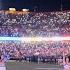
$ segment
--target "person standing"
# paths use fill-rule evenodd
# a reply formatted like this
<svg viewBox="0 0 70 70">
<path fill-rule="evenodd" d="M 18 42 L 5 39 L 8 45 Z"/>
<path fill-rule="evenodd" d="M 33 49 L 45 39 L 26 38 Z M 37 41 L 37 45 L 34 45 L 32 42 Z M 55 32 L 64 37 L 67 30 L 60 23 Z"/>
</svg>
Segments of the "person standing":
<svg viewBox="0 0 70 70">
<path fill-rule="evenodd" d="M 70 56 L 66 56 L 66 55 L 63 51 L 63 64 L 64 70 L 70 70 L 70 63 L 69 58 L 70 60 Z"/>
<path fill-rule="evenodd" d="M 6 70 L 5 64 L 3 60 L 2 59 L 2 51 L 0 49 L 0 70 Z"/>
</svg>

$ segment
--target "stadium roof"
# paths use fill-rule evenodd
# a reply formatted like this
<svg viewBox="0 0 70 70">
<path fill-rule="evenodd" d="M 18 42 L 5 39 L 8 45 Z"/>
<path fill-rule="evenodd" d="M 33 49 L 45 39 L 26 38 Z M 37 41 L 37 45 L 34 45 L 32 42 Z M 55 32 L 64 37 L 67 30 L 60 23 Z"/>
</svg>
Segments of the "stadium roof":
<svg viewBox="0 0 70 70">
<path fill-rule="evenodd" d="M 60 11 L 61 10 L 61 3 L 62 3 L 62 8 L 63 8 L 63 10 L 70 10 L 70 0 L 0 0 L 0 9 L 5 10 L 5 9 L 8 9 L 9 7 L 15 7 L 17 10 L 20 10 L 24 8 L 26 8 L 29 9 L 30 11 Z M 61 2 L 61 1 L 63 1 Z"/>
</svg>

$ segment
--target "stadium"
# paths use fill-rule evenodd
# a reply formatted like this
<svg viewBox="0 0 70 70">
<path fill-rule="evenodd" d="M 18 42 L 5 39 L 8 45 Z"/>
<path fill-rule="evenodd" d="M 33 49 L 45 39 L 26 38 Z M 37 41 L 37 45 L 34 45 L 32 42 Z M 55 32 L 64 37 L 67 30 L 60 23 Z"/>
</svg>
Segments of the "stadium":
<svg viewBox="0 0 70 70">
<path fill-rule="evenodd" d="M 38 11 L 35 7 L 34 11 L 29 10 L 31 9 L 22 8 L 21 11 L 16 9 L 17 8 L 12 7 L 7 10 L 0 10 L 0 70 L 70 70 L 70 11 L 68 10 L 63 10 L 63 6 L 61 2 L 60 6 L 61 6 L 60 10 L 54 11 L 45 11 L 43 12 L 42 10 Z M 6 6 L 8 3 L 4 5 Z M 3 5 L 3 4 L 4 3 L 0 4 Z"/>
</svg>

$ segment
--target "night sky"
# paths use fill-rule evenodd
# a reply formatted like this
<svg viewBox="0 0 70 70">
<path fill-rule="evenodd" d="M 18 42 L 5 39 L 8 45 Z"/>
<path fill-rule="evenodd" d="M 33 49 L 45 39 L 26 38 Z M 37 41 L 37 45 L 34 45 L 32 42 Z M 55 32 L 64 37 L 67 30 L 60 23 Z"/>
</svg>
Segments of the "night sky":
<svg viewBox="0 0 70 70">
<path fill-rule="evenodd" d="M 21 10 L 23 8 L 27 8 L 31 10 L 29 11 L 60 11 L 61 7 L 61 0 L 0 0 L 0 9 L 4 9 L 4 10 L 9 8 L 10 7 L 14 7 L 18 10 Z M 70 10 L 70 0 L 62 0 L 63 10 Z"/>
</svg>

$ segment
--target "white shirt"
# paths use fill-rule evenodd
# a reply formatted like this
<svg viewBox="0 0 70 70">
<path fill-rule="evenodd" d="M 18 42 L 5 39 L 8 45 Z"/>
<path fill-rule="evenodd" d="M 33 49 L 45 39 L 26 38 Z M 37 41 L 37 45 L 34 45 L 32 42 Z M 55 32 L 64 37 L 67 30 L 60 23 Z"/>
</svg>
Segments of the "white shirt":
<svg viewBox="0 0 70 70">
<path fill-rule="evenodd" d="M 69 70 L 70 68 L 70 66 L 66 64 L 64 66 L 64 70 Z"/>
<path fill-rule="evenodd" d="M 0 70 L 6 70 L 5 64 L 4 63 L 0 63 Z"/>
</svg>

